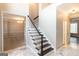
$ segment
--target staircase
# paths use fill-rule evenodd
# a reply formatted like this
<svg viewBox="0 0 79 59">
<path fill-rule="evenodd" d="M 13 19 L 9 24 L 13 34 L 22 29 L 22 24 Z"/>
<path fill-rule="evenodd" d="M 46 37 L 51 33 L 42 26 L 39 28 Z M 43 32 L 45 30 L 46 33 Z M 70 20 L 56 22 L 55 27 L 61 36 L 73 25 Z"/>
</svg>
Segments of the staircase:
<svg viewBox="0 0 79 59">
<path fill-rule="evenodd" d="M 35 48 L 38 52 L 39 57 L 40 56 L 44 56 L 45 55 L 55 49 L 51 47 L 51 43 L 50 45 L 48 41 L 46 38 L 45 36 L 44 38 L 44 34 L 41 33 L 43 32 L 40 32 L 33 22 L 31 18 L 29 17 L 31 16 L 28 16 L 30 21 L 31 21 L 31 22 L 33 26 L 34 27 L 28 27 L 28 31 L 29 35 L 32 39 L 34 46 L 35 44 Z M 34 21 L 37 17 L 38 18 L 38 16 L 34 18 Z"/>
</svg>

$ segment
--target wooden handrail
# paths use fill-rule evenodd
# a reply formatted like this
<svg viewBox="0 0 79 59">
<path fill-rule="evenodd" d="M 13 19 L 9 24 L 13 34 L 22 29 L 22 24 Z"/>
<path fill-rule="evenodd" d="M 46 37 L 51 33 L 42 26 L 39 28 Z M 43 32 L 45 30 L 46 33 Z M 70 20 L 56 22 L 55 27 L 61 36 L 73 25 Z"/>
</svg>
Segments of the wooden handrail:
<svg viewBox="0 0 79 59">
<path fill-rule="evenodd" d="M 39 31 L 35 25 L 30 17 L 31 16 L 28 16 L 31 22 L 37 31 L 39 35 L 41 35 Z"/>
<path fill-rule="evenodd" d="M 36 16 L 33 20 L 37 19 L 39 16 Z"/>
</svg>

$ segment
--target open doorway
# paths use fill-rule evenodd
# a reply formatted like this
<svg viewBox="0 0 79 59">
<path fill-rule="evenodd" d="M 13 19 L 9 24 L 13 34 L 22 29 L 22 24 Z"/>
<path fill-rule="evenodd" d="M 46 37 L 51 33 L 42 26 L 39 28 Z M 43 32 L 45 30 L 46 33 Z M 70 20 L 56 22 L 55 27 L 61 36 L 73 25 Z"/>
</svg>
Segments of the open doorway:
<svg viewBox="0 0 79 59">
<path fill-rule="evenodd" d="M 72 17 L 70 18 L 70 45 L 71 45 L 71 47 L 73 47 L 73 48 L 78 48 L 78 45 L 79 45 L 79 17 L 77 16 L 77 17 L 73 17 L 73 18 Z M 74 16 L 77 13 L 73 14 Z M 77 12 L 78 13 L 78 12 Z"/>
<path fill-rule="evenodd" d="M 57 37 L 58 37 L 58 39 L 57 42 L 59 43 L 60 46 L 63 46 L 63 45 L 69 45 L 71 40 L 70 40 L 72 35 L 73 35 L 73 31 L 76 36 L 78 34 L 78 30 L 79 30 L 78 28 L 78 18 L 79 18 L 79 11 L 78 11 L 79 10 L 79 7 L 78 7 L 79 6 L 79 3 L 64 3 L 64 4 L 60 5 L 57 7 L 57 28 L 58 30 L 57 30 L 57 35 L 58 35 Z M 59 34 L 61 34 L 60 36 Z M 73 28 L 73 29 L 72 28 Z M 63 34 L 63 35 L 62 35 Z M 59 37 L 58 36 L 59 36 Z M 60 40 L 59 39 L 60 39 Z M 59 40 L 59 41 L 58 41 Z"/>
<path fill-rule="evenodd" d="M 56 43 L 57 47 L 60 47 L 58 51 L 59 52 L 63 55 L 68 56 L 79 56 L 79 51 L 78 53 L 79 47 L 79 6 L 78 8 L 79 4 L 79 3 L 65 3 L 63 4 L 58 6 L 57 11 L 57 29 L 58 27 L 57 33 L 58 37 L 57 35 Z"/>
</svg>

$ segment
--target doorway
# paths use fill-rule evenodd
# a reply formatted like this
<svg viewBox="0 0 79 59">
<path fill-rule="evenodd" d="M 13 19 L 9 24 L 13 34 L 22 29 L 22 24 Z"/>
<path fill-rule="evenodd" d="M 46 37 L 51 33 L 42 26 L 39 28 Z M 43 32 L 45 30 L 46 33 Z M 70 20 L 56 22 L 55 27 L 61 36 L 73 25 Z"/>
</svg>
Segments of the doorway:
<svg viewBox="0 0 79 59">
<path fill-rule="evenodd" d="M 70 23 L 70 46 L 73 48 L 77 48 L 79 44 L 79 17 L 75 17 L 70 19 L 71 20 Z"/>
</svg>

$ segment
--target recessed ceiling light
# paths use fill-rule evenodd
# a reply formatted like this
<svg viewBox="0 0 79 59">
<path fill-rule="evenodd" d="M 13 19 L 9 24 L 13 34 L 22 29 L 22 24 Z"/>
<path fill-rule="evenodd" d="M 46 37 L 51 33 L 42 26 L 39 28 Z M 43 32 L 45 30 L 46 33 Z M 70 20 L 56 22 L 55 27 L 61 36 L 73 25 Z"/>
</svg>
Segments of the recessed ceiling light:
<svg viewBox="0 0 79 59">
<path fill-rule="evenodd" d="M 72 9 L 72 13 L 75 13 L 77 11 L 74 9 Z"/>
</svg>

